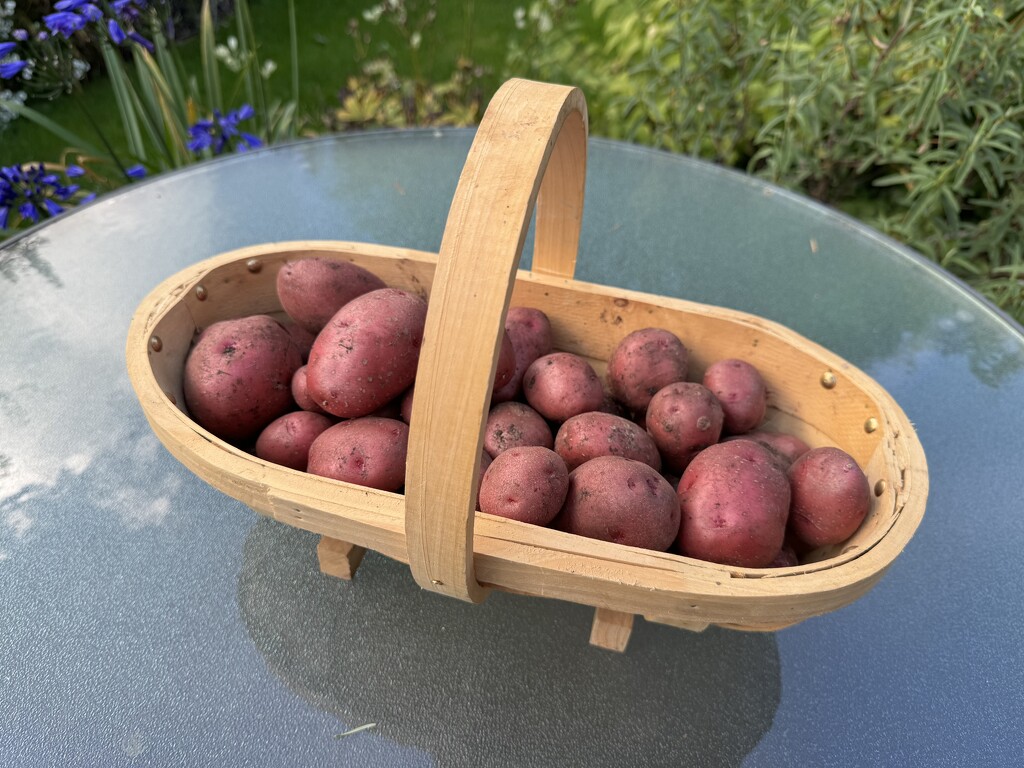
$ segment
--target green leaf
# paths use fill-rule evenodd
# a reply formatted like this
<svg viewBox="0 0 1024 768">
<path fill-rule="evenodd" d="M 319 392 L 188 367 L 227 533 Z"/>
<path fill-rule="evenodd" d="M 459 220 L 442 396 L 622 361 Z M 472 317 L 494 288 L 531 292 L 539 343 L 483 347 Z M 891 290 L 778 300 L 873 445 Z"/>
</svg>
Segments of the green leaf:
<svg viewBox="0 0 1024 768">
<path fill-rule="evenodd" d="M 14 113 L 27 119 L 65 141 L 69 146 L 95 156 L 107 156 L 108 153 L 98 148 L 93 144 L 79 135 L 69 130 L 30 107 L 16 101 L 0 98 L 0 105 Z"/>
<path fill-rule="evenodd" d="M 208 107 L 210 111 L 216 110 L 223 113 L 224 109 L 220 79 L 215 52 L 215 32 L 209 0 L 203 0 L 200 18 L 200 48 L 201 64 Z"/>
</svg>

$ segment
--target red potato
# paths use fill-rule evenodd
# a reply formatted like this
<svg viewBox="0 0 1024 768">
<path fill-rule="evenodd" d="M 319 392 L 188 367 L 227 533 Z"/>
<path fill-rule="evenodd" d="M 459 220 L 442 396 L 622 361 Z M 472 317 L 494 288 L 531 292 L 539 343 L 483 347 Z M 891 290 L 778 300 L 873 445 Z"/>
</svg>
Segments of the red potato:
<svg viewBox="0 0 1024 768">
<path fill-rule="evenodd" d="M 402 290 L 387 288 L 363 294 L 343 306 L 331 319 L 315 340 L 307 366 L 307 389 L 320 407 L 337 417 L 352 418 L 368 415 L 403 393 L 412 383 L 415 376 L 428 306 L 423 299 Z"/>
<path fill-rule="evenodd" d="M 544 417 L 553 421 L 564 421 L 577 414 L 598 410 L 603 403 L 604 393 L 600 380 L 591 365 L 583 358 L 570 353 L 555 352 L 537 359 L 528 368 L 524 377 L 524 392 L 527 402 Z"/>
<path fill-rule="evenodd" d="M 293 341 L 301 352 L 303 364 L 307 361 L 310 352 L 316 336 L 290 319 L 286 319 L 282 324 L 291 337 Z"/>
<path fill-rule="evenodd" d="M 508 333 L 504 332 L 502 338 L 495 375 L 492 393 L 492 402 L 493 400 L 493 392 L 505 387 L 511 380 L 516 370 L 516 357 L 512 341 Z"/>
<path fill-rule="evenodd" d="M 295 371 L 291 381 L 291 389 L 292 397 L 296 404 L 304 411 L 326 415 L 326 413 L 308 393 L 306 374 L 306 366 L 304 365 Z"/>
<path fill-rule="evenodd" d="M 676 538 L 680 522 L 680 509 L 677 497 L 670 484 L 648 464 L 616 456 L 602 456 L 582 464 L 569 474 L 569 488 L 564 506 L 553 524 L 556 528 L 579 535 L 626 545 L 661 551 L 666 550 Z"/>
<path fill-rule="evenodd" d="M 509 449 L 530 446 L 540 446 L 549 449 L 553 448 L 553 436 L 547 421 L 536 411 L 528 405 L 513 401 L 500 403 L 492 407 L 488 415 L 485 427 L 483 448 L 492 458 Z"/>
<path fill-rule="evenodd" d="M 696 454 L 718 441 L 723 425 L 723 410 L 716 397 L 703 385 L 687 382 L 676 382 L 661 389 L 653 397 L 647 407 L 645 423 L 647 431 L 660 452 L 667 467 L 681 473 Z"/>
<path fill-rule="evenodd" d="M 764 446 L 749 440 L 736 440 L 716 444 L 699 453 L 686 468 L 679 483 L 678 495 L 682 518 L 679 534 L 679 546 L 682 554 L 708 561 L 743 567 L 767 567 L 782 550 L 790 501 L 790 487 L 785 474 Z"/>
<path fill-rule="evenodd" d="M 515 357 L 515 369 L 511 378 L 502 387 L 496 387 L 492 396 L 492 404 L 517 399 L 521 393 L 523 378 L 528 367 L 536 359 L 552 352 L 553 346 L 551 324 L 546 314 L 539 309 L 513 306 L 509 308 L 505 323 L 506 333 L 511 340 Z"/>
<path fill-rule="evenodd" d="M 789 525 L 794 535 L 802 542 L 811 547 L 839 544 L 851 537 L 860 526 L 870 510 L 871 498 L 868 480 L 853 458 L 839 448 L 825 447 L 810 450 L 797 459 L 788 470 L 792 492 Z"/>
<path fill-rule="evenodd" d="M 540 446 L 526 446 L 511 448 L 497 455 L 483 476 L 479 493 L 479 507 L 482 512 L 541 526 L 548 525 L 560 511 L 568 489 L 569 475 L 563 460 L 550 449 Z"/>
<path fill-rule="evenodd" d="M 780 453 L 790 464 L 810 449 L 808 445 L 801 439 L 791 434 L 770 432 L 761 430 L 747 433 L 741 437 L 765 444 Z"/>
<path fill-rule="evenodd" d="M 295 411 L 277 418 L 261 431 L 255 445 L 255 452 L 258 457 L 276 464 L 302 471 L 306 471 L 310 446 L 321 433 L 335 423 L 329 418 L 320 414 L 304 411 Z"/>
<path fill-rule="evenodd" d="M 412 409 L 412 405 L 415 387 L 411 386 L 405 393 L 402 398 L 400 408 L 400 417 L 406 424 L 410 423 Z"/>
<path fill-rule="evenodd" d="M 295 371 L 301 366 L 301 354 L 284 327 L 270 316 L 257 315 L 213 323 L 198 337 L 185 362 L 183 383 L 186 405 L 193 420 L 224 440 L 244 440 L 255 435 L 274 419 L 293 408 L 290 384 Z"/>
<path fill-rule="evenodd" d="M 612 395 L 633 411 L 643 412 L 656 392 L 669 384 L 686 380 L 688 369 L 688 351 L 679 338 L 669 331 L 658 328 L 646 328 L 631 333 L 621 340 L 608 360 L 607 379 Z"/>
<path fill-rule="evenodd" d="M 386 287 L 382 280 L 367 270 L 349 262 L 313 257 L 286 262 L 277 273 L 276 285 L 279 301 L 289 317 L 312 334 L 317 334 L 339 309 L 357 296 Z"/>
<path fill-rule="evenodd" d="M 640 426 L 625 418 L 602 412 L 595 411 L 574 416 L 564 422 L 559 429 L 554 441 L 554 449 L 571 471 L 584 463 L 600 456 L 618 456 L 643 462 L 660 473 L 662 462 L 657 447 L 652 439 Z"/>
<path fill-rule="evenodd" d="M 310 446 L 307 471 L 312 474 L 387 491 L 398 491 L 404 483 L 408 443 L 408 425 L 398 420 L 367 416 L 339 423 L 322 432 Z"/>
<path fill-rule="evenodd" d="M 724 433 L 734 435 L 743 434 L 758 428 L 764 419 L 767 405 L 767 390 L 763 379 L 756 368 L 743 360 L 735 359 L 726 359 L 715 362 L 706 369 L 702 382 L 720 401 L 724 414 Z"/>
</svg>

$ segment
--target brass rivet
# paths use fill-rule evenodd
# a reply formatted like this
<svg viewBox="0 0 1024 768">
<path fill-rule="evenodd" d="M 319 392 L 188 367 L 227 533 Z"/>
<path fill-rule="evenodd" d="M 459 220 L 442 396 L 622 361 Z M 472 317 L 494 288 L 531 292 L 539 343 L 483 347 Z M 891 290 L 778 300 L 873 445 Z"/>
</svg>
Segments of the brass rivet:
<svg viewBox="0 0 1024 768">
<path fill-rule="evenodd" d="M 198 300 L 202 301 L 206 300 L 208 294 L 206 288 L 202 285 L 198 285 L 195 289 L 195 295 Z"/>
<path fill-rule="evenodd" d="M 864 428 L 867 433 L 872 433 L 878 429 L 879 423 L 877 419 L 871 416 L 865 423 Z"/>
<path fill-rule="evenodd" d="M 883 479 L 881 479 L 876 482 L 874 489 L 875 496 L 881 496 L 886 491 L 887 485 L 886 481 Z"/>
<path fill-rule="evenodd" d="M 162 347 L 162 340 L 157 336 L 155 335 L 150 338 L 149 343 L 150 348 L 155 352 L 161 351 Z"/>
<path fill-rule="evenodd" d="M 825 371 L 822 375 L 820 380 L 823 387 L 827 389 L 831 389 L 835 387 L 837 383 L 837 379 L 834 373 L 830 371 Z"/>
<path fill-rule="evenodd" d="M 260 272 L 262 268 L 262 264 L 260 260 L 255 258 L 247 260 L 246 265 L 248 271 L 255 274 Z"/>
</svg>

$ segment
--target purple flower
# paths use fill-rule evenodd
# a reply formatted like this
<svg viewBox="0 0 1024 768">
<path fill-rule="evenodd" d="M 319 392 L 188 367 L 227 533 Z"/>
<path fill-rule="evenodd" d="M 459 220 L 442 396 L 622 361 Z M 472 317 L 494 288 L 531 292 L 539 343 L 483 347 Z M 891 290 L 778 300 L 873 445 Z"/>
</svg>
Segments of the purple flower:
<svg viewBox="0 0 1024 768">
<path fill-rule="evenodd" d="M 34 222 L 38 221 L 43 213 L 53 217 L 66 209 L 62 203 L 74 203 L 79 189 L 78 184 L 64 184 L 58 173 L 48 172 L 43 163 L 33 165 L 0 167 L 0 229 L 6 229 L 10 221 L 11 210 L 16 210 L 22 219 Z M 94 195 L 90 194 L 82 198 L 81 202 L 91 199 Z"/>
<path fill-rule="evenodd" d="M 240 108 L 225 115 L 215 110 L 212 119 L 200 120 L 189 128 L 189 141 L 187 145 L 191 151 L 197 154 L 211 148 L 214 155 L 220 155 L 229 147 L 238 153 L 262 146 L 262 141 L 254 134 L 238 130 L 238 123 L 253 118 L 256 113 L 249 104 L 243 104 Z"/>
<path fill-rule="evenodd" d="M 27 30 L 19 28 L 12 31 L 12 38 L 17 41 L 21 42 L 25 42 L 29 39 L 29 35 Z"/>
<path fill-rule="evenodd" d="M 73 164 L 66 167 L 65 175 L 69 178 L 75 178 L 79 177 L 84 176 L 86 172 L 84 168 L 78 165 Z"/>
<path fill-rule="evenodd" d="M 0 79 L 11 79 L 17 75 L 28 65 L 28 61 L 13 61 L 1 64 L 0 65 Z"/>
<path fill-rule="evenodd" d="M 130 167 L 125 170 L 126 175 L 131 179 L 140 179 L 146 177 L 146 169 L 141 164 L 137 164 Z"/>
<path fill-rule="evenodd" d="M 0 45 L 0 58 L 4 58 L 15 50 L 17 46 L 17 44 L 13 42 L 2 42 Z"/>
<path fill-rule="evenodd" d="M 127 37 L 125 33 L 122 29 L 117 20 L 111 18 L 108 22 L 108 29 L 111 39 L 115 45 L 121 45 Z"/>
<path fill-rule="evenodd" d="M 84 28 L 87 22 L 86 17 L 72 12 L 64 11 L 50 14 L 43 17 L 43 21 L 47 27 L 52 33 L 61 35 L 65 38 L 69 38 L 76 32 Z"/>
</svg>

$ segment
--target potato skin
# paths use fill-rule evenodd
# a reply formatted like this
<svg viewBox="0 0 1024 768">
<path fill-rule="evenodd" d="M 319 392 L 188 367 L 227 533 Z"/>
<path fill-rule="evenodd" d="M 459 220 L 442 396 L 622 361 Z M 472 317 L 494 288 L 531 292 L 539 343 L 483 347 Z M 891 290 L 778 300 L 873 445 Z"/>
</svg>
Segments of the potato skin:
<svg viewBox="0 0 1024 768">
<path fill-rule="evenodd" d="M 302 471 L 306 471 L 310 446 L 321 433 L 334 424 L 333 420 L 323 415 L 306 411 L 294 411 L 277 418 L 263 429 L 256 441 L 255 452 L 258 457 L 273 463 Z"/>
<path fill-rule="evenodd" d="M 340 308 L 353 299 L 368 292 L 387 287 L 382 280 L 367 270 L 349 262 L 315 257 L 286 262 L 279 270 L 276 280 L 277 294 L 283 309 L 297 324 L 313 334 L 317 334 Z"/>
<path fill-rule="evenodd" d="M 525 446 L 511 448 L 497 455 L 485 472 L 481 481 L 479 493 L 479 508 L 483 512 L 536 525 L 546 526 L 559 512 L 567 493 L 569 482 L 569 473 L 564 463 L 558 455 L 548 448 L 540 446 Z"/>
<path fill-rule="evenodd" d="M 490 409 L 485 427 L 483 448 L 493 459 L 506 450 L 528 446 L 540 446 L 552 450 L 554 437 L 547 422 L 537 411 L 525 404 L 512 401 L 497 404 Z"/>
<path fill-rule="evenodd" d="M 571 353 L 555 352 L 536 359 L 528 368 L 524 376 L 523 389 L 527 402 L 544 417 L 553 421 L 564 421 L 577 414 L 598 410 L 604 401 L 604 392 L 601 382 L 591 365 L 583 358 Z"/>
<path fill-rule="evenodd" d="M 184 396 L 189 413 L 197 423 L 224 440 L 241 440 L 252 437 L 277 417 L 292 409 L 291 380 L 294 373 L 302 364 L 301 353 L 283 326 L 265 314 L 214 323 L 202 332 L 187 356 L 183 373 Z"/>
<path fill-rule="evenodd" d="M 554 450 L 565 462 L 570 472 L 587 461 L 602 456 L 618 456 L 643 462 L 660 473 L 662 461 L 656 445 L 649 435 L 635 423 L 622 417 L 599 411 L 593 411 L 571 417 L 560 426 L 554 440 Z"/>
<path fill-rule="evenodd" d="M 767 391 L 764 381 L 759 372 L 754 366 L 742 360 L 732 358 L 717 361 L 706 369 L 702 383 L 718 398 L 724 413 L 724 433 L 732 435 L 744 434 L 758 428 L 764 419 L 767 403 Z"/>
<path fill-rule="evenodd" d="M 505 323 L 505 330 L 512 344 L 515 357 L 515 368 L 511 377 L 503 386 L 495 388 L 492 397 L 492 404 L 517 399 L 522 391 L 522 382 L 527 369 L 536 359 L 552 352 L 553 346 L 551 325 L 548 317 L 543 311 L 529 307 L 514 306 L 509 308 Z"/>
<path fill-rule="evenodd" d="M 607 378 L 611 394 L 631 409 L 642 413 L 656 392 L 669 384 L 687 380 L 689 354 L 687 349 L 674 333 L 658 328 L 645 328 L 631 333 L 621 340 L 608 360 Z"/>
<path fill-rule="evenodd" d="M 415 378 L 427 309 L 427 303 L 416 295 L 398 289 L 386 288 L 359 295 L 340 309 L 319 334 L 312 348 L 307 366 L 307 389 L 320 407 L 329 413 L 344 418 L 354 418 L 370 414 L 405 391 Z"/>
<path fill-rule="evenodd" d="M 562 530 L 588 537 L 616 543 L 661 551 L 666 550 L 677 536 L 680 522 L 680 506 L 671 485 L 647 464 L 622 457 L 602 456 L 582 464 L 569 474 L 569 488 L 564 506 L 552 525 Z"/>
<path fill-rule="evenodd" d="M 842 543 L 855 533 L 870 510 L 871 496 L 868 480 L 853 458 L 839 448 L 825 447 L 810 450 L 798 458 L 788 470 L 792 493 L 789 526 L 794 535 L 804 544 L 815 547 Z"/>
<path fill-rule="evenodd" d="M 718 441 L 722 430 L 724 414 L 718 399 L 703 385 L 690 382 L 676 382 L 660 389 L 652 398 L 647 407 L 645 422 L 647 431 L 660 452 L 668 468 L 680 473 L 698 453 Z"/>
<path fill-rule="evenodd" d="M 682 517 L 679 533 L 679 548 L 683 555 L 713 562 L 742 567 L 768 567 L 782 550 L 790 502 L 790 486 L 785 474 L 763 446 L 753 441 L 743 439 L 715 444 L 698 454 L 683 473 L 677 490 Z"/>
<path fill-rule="evenodd" d="M 404 485 L 409 426 L 399 420 L 367 416 L 338 423 L 321 433 L 310 447 L 307 471 L 312 474 L 387 491 L 397 491 Z"/>
<path fill-rule="evenodd" d="M 761 431 L 746 433 L 743 437 L 765 444 L 782 454 L 790 464 L 811 449 L 802 439 L 790 434 Z"/>
<path fill-rule="evenodd" d="M 294 402 L 304 411 L 326 415 L 326 413 L 308 393 L 306 374 L 306 367 L 304 364 L 294 372 L 291 382 L 291 391 Z"/>
<path fill-rule="evenodd" d="M 499 348 L 498 360 L 496 367 L 494 382 L 492 392 L 502 388 L 511 380 L 516 369 L 516 360 L 515 353 L 511 338 L 507 332 L 503 332 L 501 344 Z"/>
</svg>

